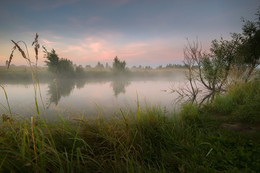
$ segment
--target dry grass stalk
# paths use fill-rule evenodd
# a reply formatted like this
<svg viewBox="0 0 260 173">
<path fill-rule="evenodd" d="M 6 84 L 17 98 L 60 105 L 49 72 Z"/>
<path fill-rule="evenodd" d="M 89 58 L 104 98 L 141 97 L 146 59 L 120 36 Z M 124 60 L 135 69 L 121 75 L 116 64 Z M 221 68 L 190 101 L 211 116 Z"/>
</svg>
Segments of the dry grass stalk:
<svg viewBox="0 0 260 173">
<path fill-rule="evenodd" d="M 16 41 L 10 40 L 14 43 L 15 47 L 17 47 L 22 56 L 22 57 L 30 62 L 30 59 L 27 57 L 25 53 L 22 49 L 18 44 L 19 43 L 14 42 Z"/>
<path fill-rule="evenodd" d="M 31 70 L 33 82 L 34 89 L 35 95 L 35 104 L 38 116 L 39 114 L 39 109 L 37 99 L 37 87 L 39 90 L 39 92 L 41 100 L 44 110 L 45 114 L 46 114 L 45 108 L 42 97 L 40 89 L 39 81 L 38 76 L 37 66 L 38 58 L 38 54 L 40 46 L 38 42 L 38 37 L 40 36 L 36 33 L 35 39 L 34 40 L 32 44 L 33 45 L 34 45 L 35 54 L 36 60 L 36 76 L 35 76 L 29 54 L 27 46 L 25 42 L 24 41 L 20 41 L 16 42 L 12 40 L 11 40 L 14 45 L 15 45 L 12 50 L 12 52 L 10 56 L 8 64 L 8 69 L 9 67 L 13 57 L 13 55 L 14 51 L 17 47 L 23 58 L 27 60 Z M 24 51 L 19 45 L 19 43 L 23 43 L 27 52 L 27 57 Z"/>
<path fill-rule="evenodd" d="M 35 39 L 33 43 L 32 42 L 32 47 L 34 44 L 35 48 L 34 46 L 36 60 L 36 64 L 37 64 L 38 58 L 38 49 L 40 48 L 40 44 L 38 43 L 38 39 L 39 35 L 36 33 Z"/>
<path fill-rule="evenodd" d="M 9 68 L 12 60 L 14 51 L 16 50 L 16 46 L 15 45 L 12 49 L 11 55 L 10 55 L 8 63 L 8 67 L 6 68 Z"/>
</svg>

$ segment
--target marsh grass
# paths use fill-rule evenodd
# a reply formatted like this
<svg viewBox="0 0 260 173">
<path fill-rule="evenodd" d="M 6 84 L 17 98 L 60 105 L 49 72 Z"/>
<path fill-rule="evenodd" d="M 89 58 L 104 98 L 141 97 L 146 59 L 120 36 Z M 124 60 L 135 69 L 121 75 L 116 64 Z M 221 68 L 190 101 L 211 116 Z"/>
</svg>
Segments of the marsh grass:
<svg viewBox="0 0 260 173">
<path fill-rule="evenodd" d="M 260 121 L 260 82 L 256 80 L 257 81 L 252 81 L 247 83 L 243 83 L 235 85 L 232 85 L 228 90 L 227 94 L 223 96 L 224 95 L 217 95 L 217 96 L 214 100 L 213 104 L 208 105 L 205 107 L 209 107 L 210 110 L 221 115 L 228 115 L 233 118 L 242 121 L 253 123 L 259 123 Z"/>
<path fill-rule="evenodd" d="M 10 114 L 10 116 L 14 116 L 12 114 L 11 108 L 9 102 L 8 96 L 6 91 L 4 87 L 5 86 L 0 85 L 0 86 L 3 91 L 5 95 L 6 102 L 8 107 L 8 110 Z"/>
<path fill-rule="evenodd" d="M 119 110 L 120 115 L 109 119 L 99 118 L 91 120 L 82 117 L 73 121 L 67 121 L 63 119 L 62 115 L 59 115 L 60 122 L 54 124 L 48 123 L 40 118 L 23 119 L 12 122 L 8 120 L 4 122 L 0 125 L 1 132 L 0 137 L 0 170 L 4 172 L 120 172 L 259 172 L 260 168 L 260 144 L 254 137 L 260 134 L 258 130 L 251 134 L 243 134 L 234 132 L 224 128 L 220 125 L 227 120 L 224 120 L 212 115 L 215 111 L 208 105 L 201 109 L 197 105 L 187 104 L 182 107 L 180 113 L 170 116 L 166 116 L 166 111 L 158 107 L 153 106 L 138 107 L 135 111 L 129 110 L 125 111 Z M 234 92 L 239 91 L 234 89 Z"/>
</svg>

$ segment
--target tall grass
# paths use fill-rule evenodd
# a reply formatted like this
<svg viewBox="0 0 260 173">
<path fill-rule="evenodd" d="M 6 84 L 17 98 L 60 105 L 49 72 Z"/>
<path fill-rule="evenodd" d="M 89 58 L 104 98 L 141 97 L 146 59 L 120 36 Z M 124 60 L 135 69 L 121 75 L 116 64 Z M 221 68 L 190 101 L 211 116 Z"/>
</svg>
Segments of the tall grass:
<svg viewBox="0 0 260 173">
<path fill-rule="evenodd" d="M 227 94 L 223 96 L 219 95 L 215 98 L 214 102 L 210 105 L 210 109 L 215 112 L 222 115 L 233 115 L 234 118 L 239 119 L 242 121 L 251 122 L 251 123 L 258 122 L 260 121 L 260 82 L 258 81 L 251 81 L 251 82 L 234 85 L 229 88 Z"/>
<path fill-rule="evenodd" d="M 40 114 L 39 109 L 39 107 L 37 97 L 37 89 L 39 90 L 38 94 L 40 95 L 41 101 L 44 110 L 45 112 L 45 107 L 43 101 L 40 89 L 39 81 L 38 76 L 37 61 L 38 63 L 38 51 L 40 47 L 39 43 L 38 42 L 38 34 L 36 33 L 35 39 L 32 44 L 32 47 L 34 44 L 35 56 L 35 72 L 34 72 L 31 59 L 28 50 L 27 45 L 24 41 L 20 41 L 16 42 L 12 40 L 11 40 L 14 45 L 14 46 L 10 55 L 8 63 L 8 68 L 9 68 L 13 58 L 14 51 L 17 50 L 19 51 L 23 58 L 27 61 L 29 65 L 29 69 L 30 69 L 33 82 L 34 92 L 34 99 L 35 103 L 36 113 L 38 115 Z M 25 50 L 22 49 L 20 45 L 21 44 L 23 44 L 25 48 Z"/>
<path fill-rule="evenodd" d="M 5 97 L 7 104 L 10 115 L 11 117 L 12 115 L 12 113 L 11 108 L 9 102 L 7 93 L 4 87 L 5 86 L 0 85 L 0 86 L 2 89 L 5 95 Z"/>
<path fill-rule="evenodd" d="M 184 106 L 179 114 L 170 116 L 166 116 L 166 111 L 158 107 L 138 107 L 138 110 L 124 112 L 121 110 L 120 115 L 106 120 L 101 117 L 94 120 L 84 119 L 83 117 L 73 122 L 66 121 L 60 116 L 60 123 L 54 124 L 46 123 L 43 119 L 39 118 L 24 119 L 12 122 L 8 120 L 0 125 L 0 170 L 4 172 L 260 172 L 260 146 L 258 141 L 253 141 L 247 133 L 246 137 L 242 134 L 230 131 L 221 127 L 222 122 L 208 114 L 208 110 L 200 110 L 197 105 L 188 105 Z"/>
</svg>

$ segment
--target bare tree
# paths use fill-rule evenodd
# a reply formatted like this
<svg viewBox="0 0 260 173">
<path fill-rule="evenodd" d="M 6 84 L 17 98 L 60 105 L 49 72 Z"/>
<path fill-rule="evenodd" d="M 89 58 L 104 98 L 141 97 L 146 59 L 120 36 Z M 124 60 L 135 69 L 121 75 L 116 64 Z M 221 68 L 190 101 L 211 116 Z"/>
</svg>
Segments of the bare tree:
<svg viewBox="0 0 260 173">
<path fill-rule="evenodd" d="M 190 101 L 194 102 L 195 101 L 196 101 L 197 96 L 199 93 L 199 91 L 197 83 L 198 76 L 197 67 L 199 60 L 199 58 L 200 60 L 202 55 L 201 51 L 202 51 L 201 47 L 199 47 L 198 42 L 196 42 L 190 43 L 188 40 L 188 44 L 184 47 L 184 61 L 183 61 L 185 66 L 188 70 L 187 74 L 186 72 L 186 77 L 188 80 L 189 85 L 185 84 L 186 87 L 177 91 L 179 94 L 179 95 L 188 97 Z"/>
<path fill-rule="evenodd" d="M 199 44 L 198 40 L 191 42 L 187 39 L 187 44 L 184 48 L 184 61 L 185 66 L 188 70 L 186 76 L 188 83 L 184 88 L 178 90 L 179 95 L 183 97 L 188 97 L 190 101 L 194 102 L 199 97 L 197 96 L 201 93 L 206 96 L 218 92 L 225 91 L 227 84 L 227 80 L 235 57 L 239 38 L 235 36 L 232 41 L 228 41 L 221 39 L 220 41 L 214 40 L 212 42 L 210 53 L 207 53 L 202 50 L 201 44 Z M 203 102 L 206 99 L 202 99 Z"/>
</svg>

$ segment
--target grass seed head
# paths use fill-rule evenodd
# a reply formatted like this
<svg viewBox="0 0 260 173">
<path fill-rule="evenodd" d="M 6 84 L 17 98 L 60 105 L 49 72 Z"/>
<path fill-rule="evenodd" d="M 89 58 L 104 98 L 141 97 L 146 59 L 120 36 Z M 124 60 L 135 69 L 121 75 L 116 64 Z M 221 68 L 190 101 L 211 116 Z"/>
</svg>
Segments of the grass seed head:
<svg viewBox="0 0 260 173">
<path fill-rule="evenodd" d="M 39 43 L 38 42 L 38 38 L 39 36 L 36 32 L 35 40 L 33 41 L 32 46 L 34 45 L 35 47 L 34 46 L 35 53 L 36 61 L 38 61 L 38 50 L 40 47 Z"/>
<path fill-rule="evenodd" d="M 15 41 L 11 40 L 18 49 L 21 54 L 23 57 L 24 58 L 29 61 L 30 61 L 27 57 L 25 53 L 22 49 Z"/>
<path fill-rule="evenodd" d="M 15 45 L 12 49 L 12 51 L 10 55 L 8 63 L 8 67 L 6 68 L 9 68 L 13 57 L 13 54 L 16 48 L 16 47 Z"/>
</svg>

